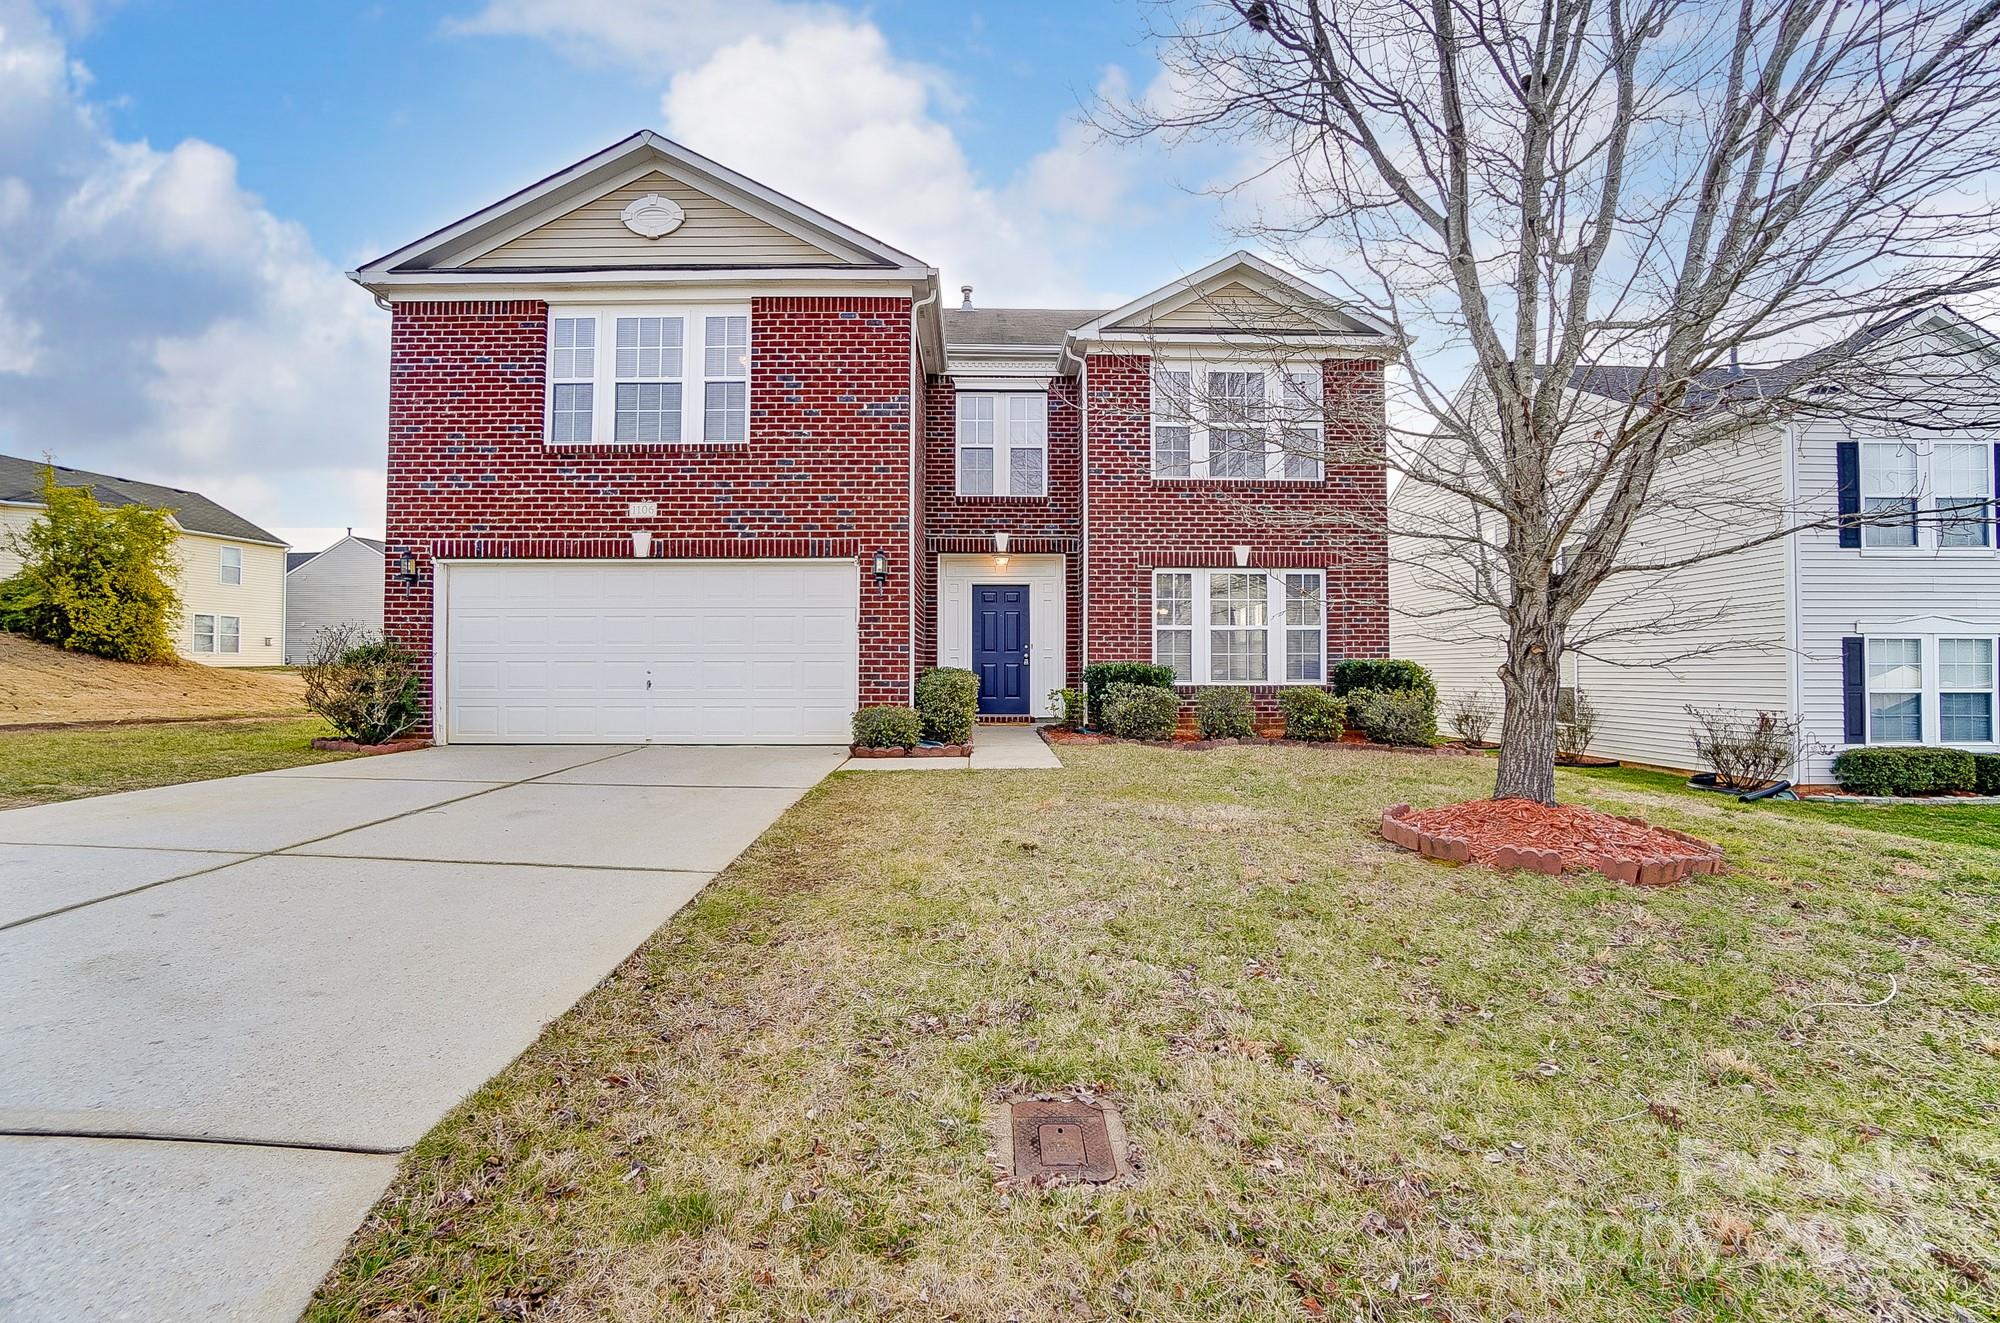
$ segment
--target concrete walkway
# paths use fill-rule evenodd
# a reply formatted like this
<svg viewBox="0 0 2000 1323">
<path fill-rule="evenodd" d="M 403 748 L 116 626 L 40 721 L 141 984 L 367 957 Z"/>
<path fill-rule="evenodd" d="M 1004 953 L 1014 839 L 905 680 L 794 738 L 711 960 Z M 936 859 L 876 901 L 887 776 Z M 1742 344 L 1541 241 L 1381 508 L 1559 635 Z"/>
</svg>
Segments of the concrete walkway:
<svg viewBox="0 0 2000 1323">
<path fill-rule="evenodd" d="M 452 1106 L 510 1061 L 843 758 L 839 748 L 548 748 L 457 746 L 0 812 L 0 1320 L 293 1319 L 410 1146 Z"/>
<path fill-rule="evenodd" d="M 1018 723 L 979 724 L 974 731 L 972 754 L 968 757 L 890 758 L 877 759 L 849 758 L 838 770 L 879 772 L 906 771 L 1061 769 L 1062 763 L 1032 725 Z"/>
</svg>

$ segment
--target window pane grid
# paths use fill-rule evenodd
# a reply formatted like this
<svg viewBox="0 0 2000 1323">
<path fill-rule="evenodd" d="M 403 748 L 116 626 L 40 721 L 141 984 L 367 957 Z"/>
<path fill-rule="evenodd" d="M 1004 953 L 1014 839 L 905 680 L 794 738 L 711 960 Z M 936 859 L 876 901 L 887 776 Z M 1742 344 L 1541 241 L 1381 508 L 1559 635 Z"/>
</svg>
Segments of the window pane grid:
<svg viewBox="0 0 2000 1323">
<path fill-rule="evenodd" d="M 1919 742 L 1922 738 L 1922 640 L 1873 638 L 1867 644 L 1867 673 L 1870 740 L 1877 742 Z"/>
<path fill-rule="evenodd" d="M 1913 446 L 1890 443 L 1868 443 L 1861 446 L 1861 508 L 1868 521 L 1862 526 L 1863 545 L 1879 547 L 1906 547 L 1918 544 L 1916 519 L 1918 484 L 1917 454 Z"/>
<path fill-rule="evenodd" d="M 1994 640 L 1983 638 L 1938 640 L 1938 672 L 1940 741 L 1947 743 L 1985 743 L 1993 740 Z"/>
<path fill-rule="evenodd" d="M 1014 496 L 1039 497 L 1047 495 L 1047 396 L 1038 392 L 1010 393 L 962 393 L 957 396 L 958 494 L 964 496 Z"/>
</svg>

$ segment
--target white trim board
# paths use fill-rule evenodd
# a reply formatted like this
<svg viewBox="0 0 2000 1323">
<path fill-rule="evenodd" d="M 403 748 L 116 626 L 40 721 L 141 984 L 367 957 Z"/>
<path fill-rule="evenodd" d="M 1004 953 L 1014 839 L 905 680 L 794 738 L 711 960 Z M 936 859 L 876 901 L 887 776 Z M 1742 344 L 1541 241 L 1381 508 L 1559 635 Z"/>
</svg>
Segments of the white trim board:
<svg viewBox="0 0 2000 1323">
<path fill-rule="evenodd" d="M 1011 555 L 1003 568 L 991 555 L 940 553 L 937 558 L 938 586 L 937 665 L 971 669 L 971 587 L 980 584 L 1023 584 L 1029 586 L 1031 636 L 1029 663 L 1030 716 L 1055 717 L 1048 694 L 1065 686 L 1070 672 L 1067 650 L 1068 605 L 1066 591 L 1066 555 Z"/>
</svg>

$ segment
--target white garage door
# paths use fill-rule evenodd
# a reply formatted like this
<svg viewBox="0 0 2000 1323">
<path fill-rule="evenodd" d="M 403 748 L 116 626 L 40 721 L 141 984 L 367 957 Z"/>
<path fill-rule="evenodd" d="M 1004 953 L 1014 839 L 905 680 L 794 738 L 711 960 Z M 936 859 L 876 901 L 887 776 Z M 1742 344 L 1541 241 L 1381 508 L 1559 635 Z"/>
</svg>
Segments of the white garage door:
<svg viewBox="0 0 2000 1323">
<path fill-rule="evenodd" d="M 444 699 L 447 740 L 472 743 L 845 743 L 858 693 L 858 568 L 853 561 L 823 561 L 462 563 L 445 566 Z"/>
</svg>

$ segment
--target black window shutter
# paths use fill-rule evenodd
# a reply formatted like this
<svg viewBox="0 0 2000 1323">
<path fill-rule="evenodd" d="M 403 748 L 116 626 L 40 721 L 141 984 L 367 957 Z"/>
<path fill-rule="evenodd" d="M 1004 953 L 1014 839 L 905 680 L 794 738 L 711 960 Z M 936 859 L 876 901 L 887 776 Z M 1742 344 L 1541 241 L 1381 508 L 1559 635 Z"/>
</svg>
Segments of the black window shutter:
<svg viewBox="0 0 2000 1323">
<path fill-rule="evenodd" d="M 1866 702 L 1864 638 L 1856 636 L 1842 638 L 1842 684 L 1844 719 L 1844 742 L 1851 744 L 1866 743 Z"/>
<path fill-rule="evenodd" d="M 1859 446 L 1857 442 L 1847 441 L 1837 443 L 1837 486 L 1838 510 L 1842 520 L 1838 532 L 1838 545 L 1843 548 L 1859 548 L 1861 544 L 1861 528 L 1851 520 L 1860 514 L 1860 499 Z"/>
</svg>

